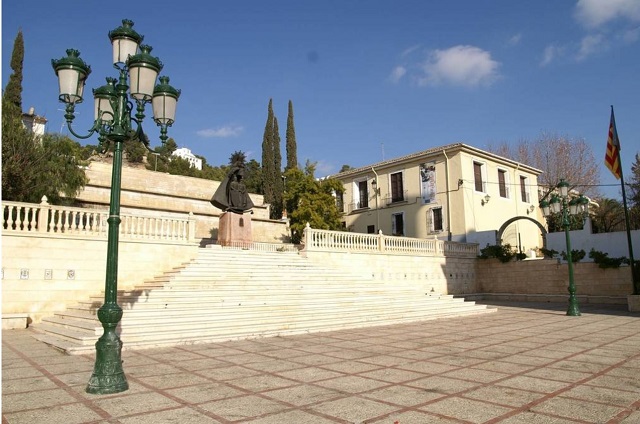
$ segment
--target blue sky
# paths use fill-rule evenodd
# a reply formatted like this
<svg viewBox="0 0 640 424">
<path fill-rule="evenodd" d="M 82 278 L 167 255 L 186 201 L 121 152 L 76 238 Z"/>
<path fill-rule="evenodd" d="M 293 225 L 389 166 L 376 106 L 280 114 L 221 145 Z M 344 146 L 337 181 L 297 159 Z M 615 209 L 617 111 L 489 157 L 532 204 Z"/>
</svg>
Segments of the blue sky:
<svg viewBox="0 0 640 424">
<path fill-rule="evenodd" d="M 103 86 L 105 77 L 114 75 L 108 33 L 125 18 L 133 20 L 138 31 L 165 65 L 162 74 L 170 76 L 172 85 L 182 90 L 175 124 L 168 134 L 182 147 L 187 147 L 213 165 L 225 164 L 234 150 L 242 150 L 259 162 L 268 101 L 272 97 L 284 144 L 288 101 L 293 100 L 299 161 L 318 161 L 317 177 L 337 172 L 343 164 L 359 166 L 458 141 L 484 149 L 490 144 L 537 139 L 544 131 L 587 140 L 601 166 L 601 181 L 605 194 L 618 198 L 619 185 L 603 164 L 611 104 L 615 110 L 625 175 L 629 176 L 633 156 L 640 151 L 640 0 L 521 1 L 417 0 L 229 1 L 137 1 L 120 5 L 95 1 L 5 0 L 2 5 L 2 83 L 3 89 L 11 72 L 9 65 L 14 38 L 21 27 L 25 41 L 23 106 L 49 118 L 48 131 L 60 132 L 63 121 L 62 104 L 57 102 L 57 82 L 50 61 L 64 56 L 66 48 L 76 48 L 92 69 L 87 88 Z M 94 114 L 91 95 L 77 107 L 76 131 L 89 128 Z M 145 127 L 155 145 L 159 144 L 150 106 Z"/>
</svg>

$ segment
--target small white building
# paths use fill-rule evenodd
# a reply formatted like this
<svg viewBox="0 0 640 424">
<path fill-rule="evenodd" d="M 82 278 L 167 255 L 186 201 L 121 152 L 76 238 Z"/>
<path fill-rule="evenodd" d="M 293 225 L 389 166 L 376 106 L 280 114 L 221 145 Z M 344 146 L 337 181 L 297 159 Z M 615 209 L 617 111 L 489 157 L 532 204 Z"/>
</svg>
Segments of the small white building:
<svg viewBox="0 0 640 424">
<path fill-rule="evenodd" d="M 190 149 L 186 148 L 177 148 L 172 154 L 172 156 L 176 156 L 188 160 L 191 166 L 199 170 L 202 170 L 202 159 L 198 158 L 192 153 Z"/>
<path fill-rule="evenodd" d="M 47 119 L 41 116 L 35 115 L 35 108 L 31 107 L 28 112 L 22 114 L 22 118 L 23 124 L 27 130 L 34 134 L 38 137 L 44 136 Z"/>
</svg>

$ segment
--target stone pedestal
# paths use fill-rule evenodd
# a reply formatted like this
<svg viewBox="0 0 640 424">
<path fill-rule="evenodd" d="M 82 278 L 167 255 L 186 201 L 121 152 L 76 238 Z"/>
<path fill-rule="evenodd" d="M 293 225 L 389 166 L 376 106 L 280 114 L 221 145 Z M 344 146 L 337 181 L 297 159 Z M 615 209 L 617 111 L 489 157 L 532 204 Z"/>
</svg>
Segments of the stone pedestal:
<svg viewBox="0 0 640 424">
<path fill-rule="evenodd" d="M 628 308 L 629 312 L 640 312 L 640 295 L 629 295 L 627 296 L 628 304 Z"/>
<path fill-rule="evenodd" d="M 218 244 L 222 246 L 239 245 L 249 244 L 252 243 L 251 217 L 251 213 L 238 214 L 231 212 L 224 212 L 219 219 L 218 240 Z"/>
</svg>

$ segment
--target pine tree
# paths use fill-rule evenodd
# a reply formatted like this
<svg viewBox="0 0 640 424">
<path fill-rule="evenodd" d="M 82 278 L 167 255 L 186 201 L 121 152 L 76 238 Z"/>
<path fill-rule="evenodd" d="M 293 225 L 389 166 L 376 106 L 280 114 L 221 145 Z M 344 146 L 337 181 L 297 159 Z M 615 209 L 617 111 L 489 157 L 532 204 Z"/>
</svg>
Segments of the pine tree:
<svg viewBox="0 0 640 424">
<path fill-rule="evenodd" d="M 283 188 L 282 167 L 281 142 L 277 117 L 274 116 L 273 135 L 272 139 L 273 141 L 273 152 L 274 162 L 273 171 L 274 191 L 273 189 L 274 198 L 271 207 L 271 219 L 281 219 L 283 211 Z"/>
<path fill-rule="evenodd" d="M 297 148 L 295 132 L 294 121 L 294 117 L 292 101 L 289 99 L 288 108 L 288 113 L 286 135 L 286 147 L 287 163 L 285 171 L 290 169 L 297 168 L 298 164 L 297 159 Z"/>
<path fill-rule="evenodd" d="M 22 90 L 23 70 L 24 48 L 24 43 L 22 31 L 19 30 L 14 42 L 14 43 L 10 65 L 13 71 L 5 88 L 4 97 L 5 100 L 16 106 L 18 113 L 22 114 Z"/>
<path fill-rule="evenodd" d="M 269 99 L 268 114 L 263 137 L 262 150 L 262 164 L 263 184 L 264 202 L 273 205 L 274 197 L 274 165 L 273 138 L 273 129 L 274 117 L 272 103 L 272 99 Z"/>
</svg>

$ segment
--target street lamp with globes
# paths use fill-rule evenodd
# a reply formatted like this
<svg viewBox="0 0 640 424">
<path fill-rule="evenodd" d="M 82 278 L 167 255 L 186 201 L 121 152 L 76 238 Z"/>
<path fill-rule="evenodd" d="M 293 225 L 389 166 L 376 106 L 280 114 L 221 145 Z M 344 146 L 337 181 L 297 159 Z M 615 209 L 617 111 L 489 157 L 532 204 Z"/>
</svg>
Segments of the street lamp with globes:
<svg viewBox="0 0 640 424">
<path fill-rule="evenodd" d="M 105 332 L 96 343 L 96 359 L 93 373 L 86 389 L 87 393 L 100 394 L 118 393 L 128 389 L 128 383 L 123 371 L 121 357 L 122 343 L 115 329 L 122 318 L 123 312 L 117 301 L 118 245 L 119 239 L 121 179 L 123 143 L 130 140 L 142 142 L 148 149 L 148 140 L 142 129 L 146 103 L 152 103 L 153 119 L 160 128 L 160 138 L 163 144 L 167 139 L 167 128 L 173 125 L 180 91 L 169 85 L 169 78 L 165 76 L 159 78 L 160 84 L 155 84 L 163 65 L 158 58 L 151 55 L 152 47 L 141 44 L 144 37 L 133 30 L 133 21 L 124 19 L 121 26 L 108 33 L 113 49 L 113 67 L 119 71 L 119 78 L 106 78 L 107 84 L 94 90 L 94 122 L 87 135 L 79 135 L 72 128 L 75 105 L 83 102 L 84 86 L 92 68 L 79 58 L 80 52 L 73 49 L 66 50 L 67 56 L 57 60 L 52 60 L 52 64 L 59 81 L 59 100 L 66 104 L 65 117 L 69 132 L 79 139 L 86 139 L 97 133 L 100 144 L 104 145 L 112 142 L 114 146 L 108 227 L 105 291 L 105 301 L 97 314 Z"/>
<path fill-rule="evenodd" d="M 576 295 L 576 288 L 574 280 L 574 275 L 571 243 L 569 230 L 570 226 L 569 215 L 576 216 L 584 215 L 587 211 L 588 199 L 580 194 L 578 198 L 570 198 L 569 193 L 569 185 L 563 178 L 556 186 L 560 195 L 554 193 L 549 203 L 545 201 L 540 202 L 540 207 L 545 218 L 549 218 L 553 215 L 561 214 L 561 221 L 565 234 L 567 258 L 569 277 L 569 284 L 568 288 L 569 294 L 569 306 L 566 315 L 571 316 L 581 316 Z"/>
</svg>

